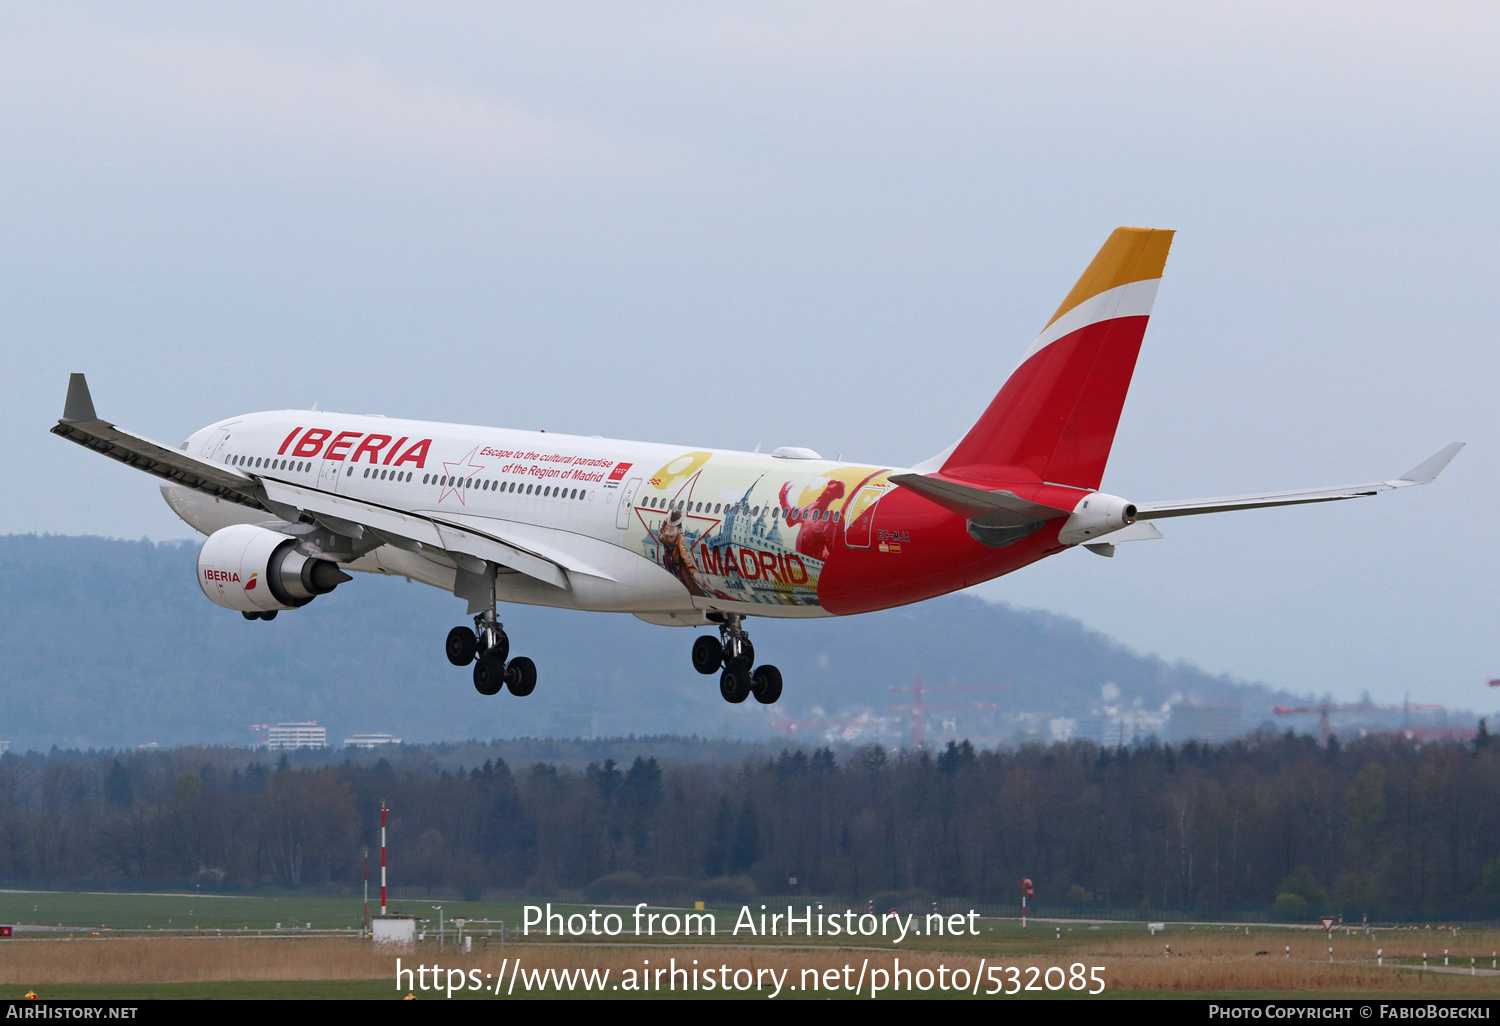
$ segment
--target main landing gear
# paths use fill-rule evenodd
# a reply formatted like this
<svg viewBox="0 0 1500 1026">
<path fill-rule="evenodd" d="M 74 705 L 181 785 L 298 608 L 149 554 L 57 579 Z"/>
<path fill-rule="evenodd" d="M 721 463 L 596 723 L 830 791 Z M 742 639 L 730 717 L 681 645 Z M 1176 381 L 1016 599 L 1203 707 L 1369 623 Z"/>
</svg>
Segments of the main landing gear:
<svg viewBox="0 0 1500 1026">
<path fill-rule="evenodd" d="M 492 610 L 475 616 L 475 629 L 462 626 L 454 627 L 447 636 L 445 650 L 448 660 L 455 666 L 473 665 L 474 688 L 482 695 L 492 696 L 507 688 L 517 697 L 524 697 L 532 693 L 536 685 L 537 673 L 534 661 L 524 656 L 509 659 L 509 639 Z"/>
<path fill-rule="evenodd" d="M 706 634 L 697 638 L 692 649 L 693 667 L 703 675 L 720 674 L 721 696 L 730 703 L 742 703 L 752 694 L 760 704 L 774 704 L 782 693 L 782 675 L 777 667 L 766 663 L 752 670 L 755 650 L 742 626 L 743 616 L 738 614 L 724 614 L 724 622 L 719 624 L 720 639 Z"/>
</svg>

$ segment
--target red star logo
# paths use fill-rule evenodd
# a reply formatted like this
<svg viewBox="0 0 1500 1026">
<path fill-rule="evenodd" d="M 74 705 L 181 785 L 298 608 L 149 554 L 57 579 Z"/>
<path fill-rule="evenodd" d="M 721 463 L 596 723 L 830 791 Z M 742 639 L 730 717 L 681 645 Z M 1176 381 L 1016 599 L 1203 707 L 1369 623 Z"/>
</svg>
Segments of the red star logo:
<svg viewBox="0 0 1500 1026">
<path fill-rule="evenodd" d="M 700 541 L 710 535 L 723 518 L 707 514 L 700 514 L 689 512 L 693 504 L 692 495 L 701 471 L 686 480 L 673 496 L 668 507 L 663 509 L 647 509 L 637 504 L 635 511 L 653 542 L 660 548 L 659 529 L 670 515 L 671 507 L 680 499 L 684 501 L 684 521 L 693 520 L 706 521 L 708 526 L 703 529 L 699 536 Z M 655 529 L 647 519 L 648 514 L 661 516 Z"/>
<path fill-rule="evenodd" d="M 468 480 L 473 476 L 471 472 L 483 472 L 484 466 L 472 462 L 478 451 L 478 445 L 470 453 L 455 462 L 444 462 L 445 474 L 440 480 L 444 482 L 438 500 L 439 504 L 450 495 L 456 497 L 460 503 L 466 505 L 466 490 Z"/>
</svg>

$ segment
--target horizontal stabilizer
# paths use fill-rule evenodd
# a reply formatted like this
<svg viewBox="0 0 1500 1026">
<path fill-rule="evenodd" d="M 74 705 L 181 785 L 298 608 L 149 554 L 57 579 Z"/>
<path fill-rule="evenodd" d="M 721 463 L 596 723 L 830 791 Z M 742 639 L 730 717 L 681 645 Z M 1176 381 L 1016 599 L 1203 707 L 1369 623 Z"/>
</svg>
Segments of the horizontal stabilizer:
<svg viewBox="0 0 1500 1026">
<path fill-rule="evenodd" d="M 1038 521 L 1071 515 L 1071 511 L 1028 501 L 1007 490 L 990 491 L 922 474 L 903 473 L 892 475 L 889 480 L 951 511 L 967 517 L 1004 513 L 1014 514 L 1019 520 Z"/>
<path fill-rule="evenodd" d="M 1114 544 L 1146 540 L 1158 540 L 1163 537 L 1160 531 L 1154 524 L 1139 521 L 1119 530 L 1097 537 L 1093 541 Z"/>
<path fill-rule="evenodd" d="M 1138 519 L 1144 521 L 1170 517 L 1194 515 L 1226 511 L 1333 501 L 1363 497 L 1394 489 L 1431 483 L 1465 444 L 1452 443 L 1398 478 L 1335 488 L 1309 489 L 1161 503 L 1137 504 Z"/>
<path fill-rule="evenodd" d="M 1138 521 L 1122 529 L 1097 537 L 1094 541 L 1083 543 L 1083 548 L 1100 556 L 1113 557 L 1116 544 L 1133 541 L 1162 539 L 1161 533 L 1153 524 Z"/>
</svg>

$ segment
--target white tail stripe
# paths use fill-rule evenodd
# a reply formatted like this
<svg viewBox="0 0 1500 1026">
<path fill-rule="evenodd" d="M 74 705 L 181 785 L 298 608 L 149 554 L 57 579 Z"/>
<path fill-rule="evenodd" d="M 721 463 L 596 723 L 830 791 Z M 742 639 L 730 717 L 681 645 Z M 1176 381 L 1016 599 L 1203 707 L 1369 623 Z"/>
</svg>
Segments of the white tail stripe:
<svg viewBox="0 0 1500 1026">
<path fill-rule="evenodd" d="M 1079 304 L 1050 324 L 1037 338 L 1022 359 L 1022 364 L 1054 341 L 1092 324 L 1119 317 L 1148 316 L 1152 310 L 1160 279 L 1156 278 L 1124 284 L 1105 291 Z"/>
</svg>

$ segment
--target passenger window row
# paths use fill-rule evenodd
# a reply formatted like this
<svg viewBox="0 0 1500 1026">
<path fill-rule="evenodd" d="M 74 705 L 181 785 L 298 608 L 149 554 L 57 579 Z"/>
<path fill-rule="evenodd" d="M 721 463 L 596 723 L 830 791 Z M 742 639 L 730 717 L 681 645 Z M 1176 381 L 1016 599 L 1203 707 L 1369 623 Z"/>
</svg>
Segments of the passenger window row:
<svg viewBox="0 0 1500 1026">
<path fill-rule="evenodd" d="M 570 500 L 588 500 L 593 495 L 584 489 L 543 486 L 516 481 L 470 478 L 466 480 L 446 475 L 426 474 L 422 480 L 423 484 L 443 484 L 450 487 L 457 485 L 484 491 L 491 491 Z M 223 461 L 226 465 L 251 469 L 290 470 L 294 472 L 308 472 L 314 467 L 311 461 L 288 460 L 235 454 L 226 456 Z M 414 472 L 399 472 L 370 466 L 363 469 L 363 479 L 389 480 L 404 483 L 413 480 Z M 346 476 L 351 476 L 356 468 L 351 464 L 346 470 Z"/>
<path fill-rule="evenodd" d="M 740 513 L 755 516 L 761 515 L 762 507 L 756 506 L 752 507 L 745 503 L 730 504 L 669 500 L 663 497 L 651 497 L 642 502 L 647 509 L 676 509 L 691 513 L 719 514 L 736 508 Z M 794 508 L 786 510 L 786 518 L 789 523 L 799 520 L 830 520 L 836 524 L 842 520 L 840 511 L 827 511 L 809 507 L 804 509 Z M 781 508 L 766 506 L 766 510 L 773 519 L 781 517 Z"/>
<path fill-rule="evenodd" d="M 411 480 L 414 472 L 401 472 L 382 470 L 375 467 L 366 467 L 362 476 L 367 479 L 374 478 L 380 480 L 390 479 L 399 482 L 407 482 Z M 352 476 L 353 466 L 348 469 L 346 476 Z"/>
<path fill-rule="evenodd" d="M 497 491 L 510 494 L 531 495 L 537 497 L 571 500 L 588 500 L 592 494 L 584 489 L 529 484 L 519 481 L 502 481 L 494 479 L 471 478 L 465 479 L 452 475 L 424 475 L 422 484 L 437 484 L 446 487 L 461 487 L 482 491 Z"/>
<path fill-rule="evenodd" d="M 306 472 L 312 468 L 312 462 L 247 456 L 249 455 L 231 455 L 224 458 L 226 465 L 251 469 L 291 470 L 295 472 Z"/>
</svg>

